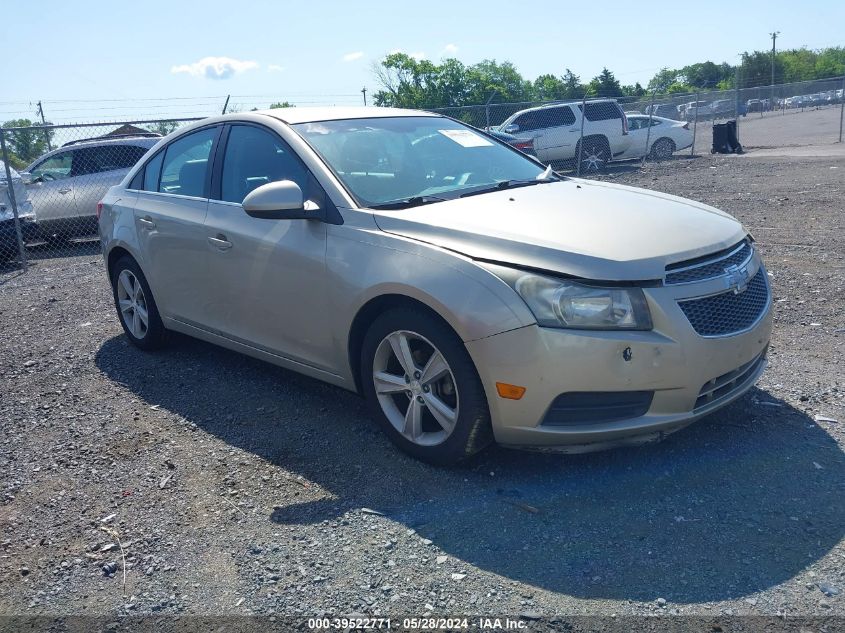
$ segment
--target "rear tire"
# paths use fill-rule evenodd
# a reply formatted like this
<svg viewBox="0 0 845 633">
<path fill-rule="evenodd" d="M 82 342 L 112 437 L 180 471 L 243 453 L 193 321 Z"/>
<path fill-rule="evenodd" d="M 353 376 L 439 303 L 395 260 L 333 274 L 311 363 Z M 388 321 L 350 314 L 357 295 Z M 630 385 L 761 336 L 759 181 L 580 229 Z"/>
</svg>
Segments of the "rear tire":
<svg viewBox="0 0 845 633">
<path fill-rule="evenodd" d="M 576 148 L 576 170 L 580 153 L 580 173 L 584 173 L 597 172 L 603 170 L 611 158 L 611 153 L 609 145 L 607 141 L 604 137 L 587 137 L 583 142 L 583 148 L 579 150 L 580 141 Z"/>
<path fill-rule="evenodd" d="M 144 275 L 136 261 L 130 257 L 125 255 L 116 261 L 110 272 L 114 300 L 119 319 L 126 335 L 132 344 L 148 352 L 162 347 L 166 341 L 167 332 L 161 319 L 150 288 Z"/>
<path fill-rule="evenodd" d="M 676 149 L 675 143 L 671 139 L 663 137 L 655 141 L 652 145 L 650 153 L 651 158 L 658 161 L 670 159 L 674 153 Z"/>
<path fill-rule="evenodd" d="M 391 441 L 409 455 L 426 462 L 439 465 L 452 465 L 473 455 L 491 443 L 493 438 L 486 396 L 476 369 L 462 341 L 449 326 L 433 315 L 407 308 L 395 308 L 384 313 L 374 320 L 363 341 L 361 356 L 361 384 L 374 416 Z"/>
</svg>

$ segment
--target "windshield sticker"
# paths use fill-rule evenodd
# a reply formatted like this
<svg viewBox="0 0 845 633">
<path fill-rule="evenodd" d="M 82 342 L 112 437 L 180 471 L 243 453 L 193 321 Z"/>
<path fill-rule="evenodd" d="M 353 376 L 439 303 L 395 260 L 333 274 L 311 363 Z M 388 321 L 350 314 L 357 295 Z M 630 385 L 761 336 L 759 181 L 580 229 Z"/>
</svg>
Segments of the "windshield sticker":
<svg viewBox="0 0 845 633">
<path fill-rule="evenodd" d="M 464 147 L 469 147 L 492 146 L 493 143 L 481 136 L 469 130 L 453 129 L 447 129 L 443 130 L 438 130 L 438 132 Z"/>
</svg>

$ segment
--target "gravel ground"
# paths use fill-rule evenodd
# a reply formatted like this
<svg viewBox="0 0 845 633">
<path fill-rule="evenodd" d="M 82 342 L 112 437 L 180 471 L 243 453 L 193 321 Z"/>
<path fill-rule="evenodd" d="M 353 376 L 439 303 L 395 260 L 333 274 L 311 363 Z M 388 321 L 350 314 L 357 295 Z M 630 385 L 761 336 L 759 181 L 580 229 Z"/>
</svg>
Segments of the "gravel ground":
<svg viewBox="0 0 845 633">
<path fill-rule="evenodd" d="M 181 336 L 163 353 L 146 354 L 130 347 L 120 330 L 99 256 L 94 251 L 38 261 L 28 273 L 0 272 L 0 473 L 0 614 L 392 614 L 522 614 L 527 617 L 558 614 L 845 615 L 845 349 L 845 158 L 798 160 L 709 156 L 648 166 L 643 172 L 620 166 L 607 179 L 679 194 L 719 206 L 741 217 L 757 238 L 771 271 L 777 312 L 769 369 L 756 389 L 735 404 L 656 445 L 577 456 L 536 455 L 494 448 L 460 468 L 438 470 L 398 454 L 377 429 L 357 396 L 287 371 Z"/>
</svg>

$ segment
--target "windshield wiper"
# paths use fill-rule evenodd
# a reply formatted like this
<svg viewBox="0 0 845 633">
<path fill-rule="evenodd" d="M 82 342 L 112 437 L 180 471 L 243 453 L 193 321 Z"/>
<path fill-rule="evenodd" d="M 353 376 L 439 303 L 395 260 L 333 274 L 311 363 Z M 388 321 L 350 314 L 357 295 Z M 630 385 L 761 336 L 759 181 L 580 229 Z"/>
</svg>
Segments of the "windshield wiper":
<svg viewBox="0 0 845 633">
<path fill-rule="evenodd" d="M 495 191 L 558 181 L 562 179 L 554 173 L 550 165 L 545 170 L 534 179 L 522 180 L 515 179 L 501 181 L 489 186 L 473 190 L 463 194 L 459 197 L 463 198 Z"/>
<path fill-rule="evenodd" d="M 447 200 L 447 198 L 427 195 L 421 195 L 374 205 L 370 205 L 370 208 L 381 210 L 393 210 L 410 208 Z"/>
</svg>

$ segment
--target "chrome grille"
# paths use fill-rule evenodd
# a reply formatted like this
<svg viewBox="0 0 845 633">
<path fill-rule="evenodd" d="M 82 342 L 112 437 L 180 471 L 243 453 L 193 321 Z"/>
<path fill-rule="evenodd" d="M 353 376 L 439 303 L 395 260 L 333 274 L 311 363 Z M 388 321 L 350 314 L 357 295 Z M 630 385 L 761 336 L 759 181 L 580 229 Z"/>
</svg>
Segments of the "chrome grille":
<svg viewBox="0 0 845 633">
<path fill-rule="evenodd" d="M 729 248 L 711 255 L 670 265 L 666 269 L 665 284 L 672 285 L 700 281 L 720 276 L 725 273 L 725 269 L 733 265 L 740 265 L 748 261 L 753 253 L 753 248 L 750 242 L 744 241 Z"/>
<path fill-rule="evenodd" d="M 730 291 L 702 298 L 678 301 L 679 306 L 697 333 L 702 336 L 713 337 L 730 335 L 746 330 L 756 323 L 767 307 L 769 300 L 769 291 L 765 268 L 761 267 L 749 283 L 746 291 L 736 294 Z"/>
<path fill-rule="evenodd" d="M 711 380 L 703 385 L 697 398 L 694 409 L 697 410 L 703 407 L 720 401 L 745 388 L 753 379 L 761 365 L 765 363 L 766 349 L 749 362 L 732 371 Z"/>
</svg>

